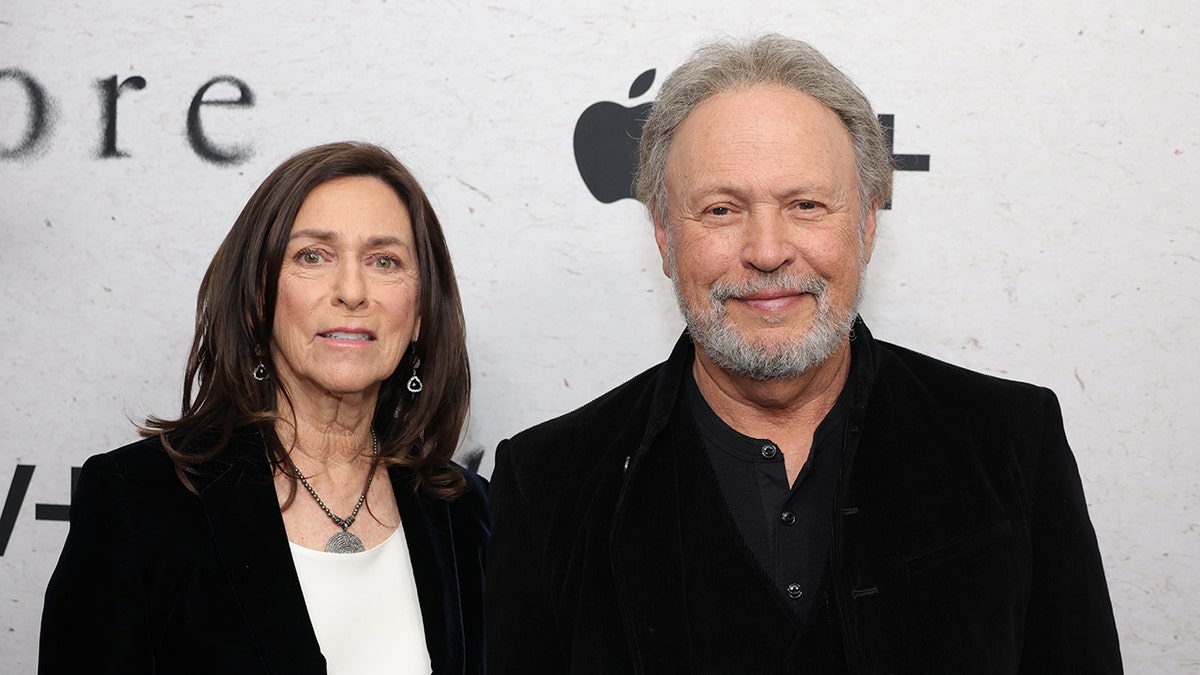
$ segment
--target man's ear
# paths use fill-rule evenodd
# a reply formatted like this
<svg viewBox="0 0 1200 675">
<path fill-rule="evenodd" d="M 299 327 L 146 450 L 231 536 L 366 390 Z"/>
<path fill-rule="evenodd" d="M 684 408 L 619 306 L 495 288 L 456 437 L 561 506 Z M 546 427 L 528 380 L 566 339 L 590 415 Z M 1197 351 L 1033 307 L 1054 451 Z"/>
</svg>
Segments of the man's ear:
<svg viewBox="0 0 1200 675">
<path fill-rule="evenodd" d="M 662 262 L 662 269 L 665 276 L 671 277 L 670 267 L 668 263 L 668 235 L 666 230 L 666 226 L 656 214 L 653 217 L 655 238 L 658 246 Z"/>
<path fill-rule="evenodd" d="M 874 201 L 871 206 L 862 224 L 863 250 L 863 257 L 865 262 L 869 262 L 872 256 L 875 239 L 876 229 L 876 218 L 878 202 Z"/>
</svg>

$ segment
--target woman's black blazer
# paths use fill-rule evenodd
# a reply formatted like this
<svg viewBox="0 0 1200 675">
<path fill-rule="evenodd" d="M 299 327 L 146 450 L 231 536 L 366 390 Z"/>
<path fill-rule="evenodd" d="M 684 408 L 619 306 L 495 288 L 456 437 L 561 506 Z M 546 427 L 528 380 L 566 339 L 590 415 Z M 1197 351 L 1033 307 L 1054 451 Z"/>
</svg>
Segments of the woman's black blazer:
<svg viewBox="0 0 1200 675">
<path fill-rule="evenodd" d="M 40 637 L 39 673 L 325 673 L 325 663 L 311 624 L 291 554 L 263 442 L 255 433 L 240 437 L 197 478 L 198 496 L 184 488 L 158 439 L 147 439 L 86 461 L 71 504 L 70 532 L 47 590 Z M 414 495 L 410 470 L 392 467 L 390 474 L 412 561 L 433 673 L 484 673 L 483 560 L 490 529 L 484 481 L 467 470 L 468 491 L 453 503 Z"/>
</svg>

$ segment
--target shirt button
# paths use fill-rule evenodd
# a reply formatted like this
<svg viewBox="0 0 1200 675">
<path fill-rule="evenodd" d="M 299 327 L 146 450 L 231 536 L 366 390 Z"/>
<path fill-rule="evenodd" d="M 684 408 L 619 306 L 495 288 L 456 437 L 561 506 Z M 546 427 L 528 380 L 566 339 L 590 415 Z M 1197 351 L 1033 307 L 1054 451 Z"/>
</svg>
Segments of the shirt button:
<svg viewBox="0 0 1200 675">
<path fill-rule="evenodd" d="M 786 591 L 790 599 L 797 599 L 801 597 L 803 593 L 802 588 L 799 583 L 791 583 L 786 587 Z"/>
<path fill-rule="evenodd" d="M 777 447 L 773 444 L 768 443 L 762 446 L 761 450 L 761 454 L 764 458 L 768 459 L 772 459 L 776 456 L 778 451 Z"/>
<path fill-rule="evenodd" d="M 781 514 L 780 519 L 783 525 L 788 526 L 792 526 L 796 521 L 796 517 L 794 513 L 790 511 L 786 511 Z"/>
</svg>

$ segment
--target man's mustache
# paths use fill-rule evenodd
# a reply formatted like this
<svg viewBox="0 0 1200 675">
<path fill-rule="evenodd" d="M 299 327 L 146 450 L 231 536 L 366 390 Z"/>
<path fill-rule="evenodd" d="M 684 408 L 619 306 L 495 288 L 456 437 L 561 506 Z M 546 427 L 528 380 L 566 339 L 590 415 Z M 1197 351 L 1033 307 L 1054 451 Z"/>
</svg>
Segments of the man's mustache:
<svg viewBox="0 0 1200 675">
<path fill-rule="evenodd" d="M 726 281 L 717 281 L 710 289 L 710 299 L 714 306 L 720 306 L 732 298 L 739 298 L 764 291 L 791 291 L 811 294 L 819 301 L 825 296 L 828 284 L 824 279 L 814 275 L 803 275 L 786 272 L 777 272 L 773 273 L 761 273 L 750 279 L 738 282 Z"/>
</svg>

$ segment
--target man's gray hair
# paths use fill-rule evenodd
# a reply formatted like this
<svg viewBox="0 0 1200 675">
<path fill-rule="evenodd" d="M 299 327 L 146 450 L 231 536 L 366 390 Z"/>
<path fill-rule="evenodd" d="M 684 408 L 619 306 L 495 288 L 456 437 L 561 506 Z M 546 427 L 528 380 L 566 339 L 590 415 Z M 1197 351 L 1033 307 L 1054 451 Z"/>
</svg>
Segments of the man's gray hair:
<svg viewBox="0 0 1200 675">
<path fill-rule="evenodd" d="M 665 80 L 643 128 L 639 150 L 639 163 L 636 184 L 637 196 L 659 223 L 667 224 L 666 161 L 675 131 L 700 103 L 714 95 L 761 85 L 790 88 L 813 97 L 837 114 L 847 128 L 855 153 L 862 213 L 866 216 L 873 203 L 876 208 L 890 201 L 893 161 L 881 126 L 868 100 L 852 81 L 807 43 L 775 34 L 771 34 L 743 42 L 721 40 L 702 46 Z"/>
</svg>

